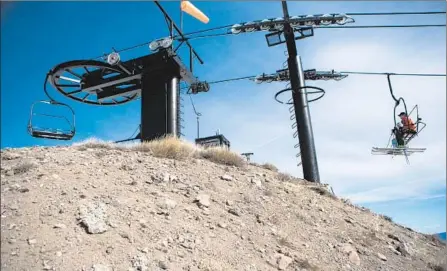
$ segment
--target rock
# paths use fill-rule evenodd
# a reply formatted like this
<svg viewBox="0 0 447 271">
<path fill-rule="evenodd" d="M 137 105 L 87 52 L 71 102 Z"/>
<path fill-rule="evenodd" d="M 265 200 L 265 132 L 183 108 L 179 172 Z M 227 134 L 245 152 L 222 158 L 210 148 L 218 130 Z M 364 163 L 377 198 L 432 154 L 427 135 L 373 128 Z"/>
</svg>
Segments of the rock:
<svg viewBox="0 0 447 271">
<path fill-rule="evenodd" d="M 407 243 L 404 242 L 404 243 L 399 244 L 396 249 L 399 252 L 404 256 L 411 256 L 410 249 Z"/>
<path fill-rule="evenodd" d="M 251 183 L 259 187 L 262 187 L 262 183 L 261 180 L 254 178 L 252 178 L 251 181 Z"/>
<path fill-rule="evenodd" d="M 270 261 L 270 263 L 274 266 L 279 270 L 286 270 L 289 265 L 293 262 L 293 260 L 292 258 L 280 253 L 276 253 Z"/>
<path fill-rule="evenodd" d="M 48 264 L 48 261 L 45 261 L 44 259 L 43 264 L 43 270 L 51 270 L 54 268 Z"/>
<path fill-rule="evenodd" d="M 105 233 L 108 229 L 106 222 L 107 218 L 106 217 L 106 204 L 99 202 L 87 202 L 79 207 L 79 219 L 81 223 L 86 229 L 88 233 L 93 234 Z"/>
<path fill-rule="evenodd" d="M 293 262 L 293 259 L 287 256 L 283 255 L 281 255 L 279 260 L 278 263 L 278 269 L 281 270 L 286 270 L 289 265 Z"/>
<path fill-rule="evenodd" d="M 94 264 L 91 269 L 91 271 L 113 271 L 113 269 L 106 265 L 100 264 Z"/>
<path fill-rule="evenodd" d="M 354 223 L 353 219 L 349 218 L 345 218 L 345 221 L 350 224 L 353 224 Z"/>
<path fill-rule="evenodd" d="M 29 245 L 36 244 L 37 242 L 37 240 L 35 239 L 29 239 L 27 240 Z"/>
<path fill-rule="evenodd" d="M 228 175 L 225 175 L 221 176 L 221 179 L 227 181 L 233 181 L 233 177 L 232 177 Z"/>
<path fill-rule="evenodd" d="M 174 178 L 167 173 L 161 173 L 154 175 L 151 176 L 152 181 L 156 183 L 166 183 L 172 180 Z"/>
<path fill-rule="evenodd" d="M 386 256 L 380 253 L 377 253 L 378 258 L 382 260 L 383 261 L 387 261 L 387 260 Z"/>
<path fill-rule="evenodd" d="M 113 247 L 109 246 L 108 248 L 107 246 L 106 252 L 107 254 L 111 254 L 113 251 Z"/>
<path fill-rule="evenodd" d="M 131 261 L 132 263 L 132 267 L 136 269 L 138 271 L 147 271 L 149 270 L 148 263 L 149 265 L 149 261 L 148 258 L 144 255 L 140 254 L 140 255 L 133 257 Z"/>
<path fill-rule="evenodd" d="M 159 207 L 163 209 L 169 210 L 173 209 L 177 206 L 177 202 L 173 200 L 165 198 L 163 202 L 159 204 Z"/>
<path fill-rule="evenodd" d="M 341 246 L 341 251 L 348 255 L 348 258 L 350 262 L 356 265 L 360 265 L 360 258 L 355 247 L 348 243 L 346 243 Z"/>
<path fill-rule="evenodd" d="M 228 213 L 232 214 L 236 216 L 240 216 L 240 211 L 239 211 L 236 209 L 232 208 L 228 210 Z"/>
<path fill-rule="evenodd" d="M 201 194 L 196 197 L 195 202 L 197 202 L 198 206 L 201 207 L 209 207 L 210 205 L 210 196 L 205 194 Z"/>
<path fill-rule="evenodd" d="M 64 224 L 58 223 L 60 224 L 55 224 L 53 227 L 53 228 L 64 229 L 66 228 L 66 225 Z"/>
<path fill-rule="evenodd" d="M 399 242 L 401 242 L 400 238 L 392 234 L 388 234 L 388 236 L 389 238 Z"/>
<path fill-rule="evenodd" d="M 360 265 L 360 258 L 357 252 L 355 251 L 350 251 L 348 255 L 350 262 L 358 266 Z"/>
<path fill-rule="evenodd" d="M 169 268 L 168 264 L 167 263 L 163 261 L 159 261 L 158 265 L 161 269 L 165 270 Z"/>
<path fill-rule="evenodd" d="M 219 222 L 218 225 L 218 227 L 225 229 L 227 228 L 227 224 Z"/>
</svg>

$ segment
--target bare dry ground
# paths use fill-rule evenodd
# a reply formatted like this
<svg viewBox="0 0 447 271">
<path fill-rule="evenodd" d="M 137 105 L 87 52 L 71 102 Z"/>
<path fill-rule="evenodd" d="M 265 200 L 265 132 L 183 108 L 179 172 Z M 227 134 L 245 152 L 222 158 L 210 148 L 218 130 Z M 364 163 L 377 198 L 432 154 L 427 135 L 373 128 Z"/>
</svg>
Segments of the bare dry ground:
<svg viewBox="0 0 447 271">
<path fill-rule="evenodd" d="M 378 215 L 334 196 L 323 186 L 309 183 L 278 172 L 273 165 L 247 165 L 239 155 L 218 149 L 204 150 L 170 139 L 149 144 L 124 147 L 94 141 L 76 146 L 66 147 L 6 149 L 1 151 L 1 270 L 234 270 L 445 270 L 446 246 L 436 239 L 393 223 L 389 218 Z"/>
</svg>

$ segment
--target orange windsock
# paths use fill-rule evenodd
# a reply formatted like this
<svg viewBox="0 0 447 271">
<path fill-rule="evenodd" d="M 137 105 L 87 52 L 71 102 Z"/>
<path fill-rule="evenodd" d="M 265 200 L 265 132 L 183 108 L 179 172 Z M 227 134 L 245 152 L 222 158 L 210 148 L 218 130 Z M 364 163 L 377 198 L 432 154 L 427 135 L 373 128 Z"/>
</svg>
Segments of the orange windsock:
<svg viewBox="0 0 447 271">
<path fill-rule="evenodd" d="M 206 24 L 207 23 L 209 22 L 209 18 L 202 12 L 198 9 L 189 1 L 184 1 L 182 0 L 181 3 L 181 10 L 187 13 L 197 19 Z"/>
</svg>

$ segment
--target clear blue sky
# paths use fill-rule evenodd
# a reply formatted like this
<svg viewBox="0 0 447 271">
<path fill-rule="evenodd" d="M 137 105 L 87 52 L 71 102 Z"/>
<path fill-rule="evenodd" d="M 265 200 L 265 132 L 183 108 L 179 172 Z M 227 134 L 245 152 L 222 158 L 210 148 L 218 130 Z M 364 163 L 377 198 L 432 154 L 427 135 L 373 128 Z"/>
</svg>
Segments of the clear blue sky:
<svg viewBox="0 0 447 271">
<path fill-rule="evenodd" d="M 1 30 L 1 147 L 21 147 L 35 145 L 54 145 L 63 143 L 33 138 L 27 134 L 26 129 L 31 104 L 37 100 L 46 99 L 42 88 L 46 72 L 59 63 L 71 60 L 92 58 L 111 51 L 112 47 L 119 49 L 166 36 L 168 32 L 165 21 L 153 2 L 11 2 L 2 11 Z M 200 79 L 213 80 L 270 72 L 274 72 L 285 59 L 282 53 L 283 48 L 267 48 L 263 34 L 249 34 L 251 35 L 198 40 L 191 43 L 205 61 L 205 65 L 197 66 L 196 74 Z M 93 136 L 112 140 L 121 139 L 131 135 L 139 123 L 140 113 L 139 101 L 122 106 L 104 107 L 81 104 L 65 98 L 50 89 L 55 98 L 71 105 L 76 112 L 77 124 L 76 141 Z M 207 26 L 185 14 L 184 27 L 186 32 L 253 20 L 282 16 L 281 2 L 192 2 L 211 18 Z M 289 2 L 290 15 L 294 15 L 336 12 L 374 12 L 446 10 L 445 1 L 431 2 L 364 2 L 352 1 L 340 2 Z M 421 202 L 408 201 L 380 203 L 368 207 L 395 217 L 403 223 L 418 225 L 419 216 L 412 215 L 419 210 L 436 213 L 436 218 L 431 224 L 441 223 L 445 229 L 445 197 Z M 312 42 L 324 43 L 343 34 L 348 39 L 379 37 L 379 30 L 344 30 L 348 32 L 322 30 L 314 37 L 299 43 L 298 48 L 305 62 L 309 60 L 314 46 Z M 362 17 L 357 20 L 357 24 L 445 23 L 445 17 L 418 17 L 420 21 L 409 16 L 391 17 Z M 264 64 L 258 66 L 255 58 L 248 66 L 234 68 L 234 58 L 251 50 L 260 48 L 271 53 L 274 64 L 267 71 Z M 436 29 L 413 29 L 409 30 L 390 30 L 390 36 L 396 37 L 395 33 L 407 33 L 401 37 L 411 43 L 417 39 L 433 39 L 433 50 L 440 49 L 435 45 L 445 40 L 445 36 L 439 36 Z M 217 84 L 208 96 L 196 97 L 203 110 L 206 103 L 236 99 L 228 92 L 220 91 Z M 252 100 L 257 92 L 248 90 L 253 83 L 241 81 L 232 87 L 238 90 L 248 89 L 238 92 L 238 100 Z M 186 115 L 186 137 L 191 140 L 195 137 L 195 117 L 188 111 Z M 161 2 L 175 20 L 179 22 L 179 2 Z M 121 54 L 124 59 L 149 53 L 147 46 L 129 53 Z M 211 133 L 213 119 L 202 125 L 208 128 L 207 134 Z M 190 110 L 186 103 L 185 110 Z"/>
</svg>

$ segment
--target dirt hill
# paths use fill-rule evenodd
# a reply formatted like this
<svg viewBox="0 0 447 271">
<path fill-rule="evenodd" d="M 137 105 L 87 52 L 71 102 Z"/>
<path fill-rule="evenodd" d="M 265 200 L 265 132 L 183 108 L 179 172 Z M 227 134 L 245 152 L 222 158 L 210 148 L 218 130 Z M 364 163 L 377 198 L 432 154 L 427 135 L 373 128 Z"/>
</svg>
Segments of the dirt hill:
<svg viewBox="0 0 447 271">
<path fill-rule="evenodd" d="M 96 143 L 67 147 L 4 149 L 1 154 L 1 270 L 226 270 L 414 270 L 445 270 L 445 245 L 432 237 L 395 224 L 390 218 L 378 215 L 334 196 L 323 186 L 309 183 L 278 172 L 271 166 L 248 165 L 237 155 L 218 150 L 210 151 L 196 150 L 190 146 L 167 143 L 149 146 L 119 147 L 110 144 Z"/>
</svg>

